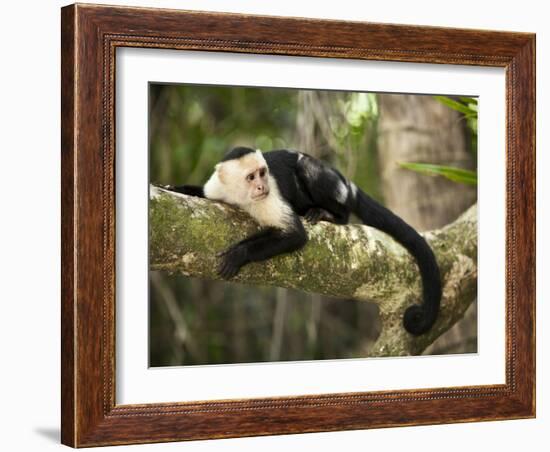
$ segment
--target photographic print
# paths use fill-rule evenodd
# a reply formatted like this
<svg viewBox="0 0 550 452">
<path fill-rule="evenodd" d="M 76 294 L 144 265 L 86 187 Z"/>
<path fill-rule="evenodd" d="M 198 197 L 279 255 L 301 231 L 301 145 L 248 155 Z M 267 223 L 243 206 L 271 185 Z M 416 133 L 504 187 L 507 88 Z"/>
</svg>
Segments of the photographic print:
<svg viewBox="0 0 550 452">
<path fill-rule="evenodd" d="M 76 4 L 62 8 L 62 200 L 61 442 L 78 447 L 526 418 L 535 416 L 535 34 L 524 33 L 105 6 Z"/>
<path fill-rule="evenodd" d="M 449 354 L 477 352 L 477 101 L 476 97 L 228 86 L 149 83 L 149 363 L 150 367 Z"/>
</svg>

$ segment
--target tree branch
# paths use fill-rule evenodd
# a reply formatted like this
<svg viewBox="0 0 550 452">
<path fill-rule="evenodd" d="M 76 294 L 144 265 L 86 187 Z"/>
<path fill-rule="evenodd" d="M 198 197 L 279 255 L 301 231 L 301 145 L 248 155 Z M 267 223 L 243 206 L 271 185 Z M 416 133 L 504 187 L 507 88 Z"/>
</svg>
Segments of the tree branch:
<svg viewBox="0 0 550 452">
<path fill-rule="evenodd" d="M 369 356 L 393 356 L 419 354 L 460 319 L 477 294 L 477 207 L 473 206 L 454 222 L 441 229 L 423 234 L 436 254 L 443 281 L 443 298 L 439 318 L 431 331 L 419 337 L 408 334 L 401 325 L 404 310 L 412 304 L 421 302 L 421 284 L 418 269 L 412 257 L 389 236 L 372 228 L 356 224 L 342 226 L 324 222 L 314 225 L 305 225 L 309 240 L 306 246 L 298 252 L 276 257 L 268 261 L 246 265 L 233 280 L 239 282 L 292 288 L 347 299 L 375 301 L 379 306 L 382 325 L 381 334 Z M 212 279 L 219 279 L 216 273 L 217 262 L 216 253 L 241 240 L 260 228 L 245 212 L 228 205 L 170 192 L 155 186 L 150 186 L 150 269 Z"/>
</svg>

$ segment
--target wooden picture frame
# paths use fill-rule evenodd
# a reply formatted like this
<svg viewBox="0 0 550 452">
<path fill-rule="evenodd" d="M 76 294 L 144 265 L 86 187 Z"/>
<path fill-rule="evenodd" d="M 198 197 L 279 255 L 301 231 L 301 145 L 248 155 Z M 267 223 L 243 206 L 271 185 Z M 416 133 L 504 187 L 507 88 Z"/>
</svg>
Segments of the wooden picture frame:
<svg viewBox="0 0 550 452">
<path fill-rule="evenodd" d="M 75 4 L 62 8 L 62 432 L 62 443 L 76 447 L 341 430 L 535 417 L 535 38 L 532 34 L 288 18 Z M 506 69 L 506 383 L 498 385 L 315 395 L 310 396 L 133 405 L 115 404 L 115 119 L 115 50 L 119 47 L 137 47 L 374 60 L 501 67 Z"/>
</svg>

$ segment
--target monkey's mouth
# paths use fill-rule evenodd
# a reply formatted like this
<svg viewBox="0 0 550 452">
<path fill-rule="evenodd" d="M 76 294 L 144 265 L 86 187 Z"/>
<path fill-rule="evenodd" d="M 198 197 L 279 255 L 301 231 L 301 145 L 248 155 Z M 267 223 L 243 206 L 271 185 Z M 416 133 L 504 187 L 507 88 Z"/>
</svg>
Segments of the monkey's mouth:
<svg viewBox="0 0 550 452">
<path fill-rule="evenodd" d="M 265 199 L 269 194 L 269 190 L 266 191 L 259 195 L 254 196 L 251 198 L 255 201 L 257 201 Z"/>
</svg>

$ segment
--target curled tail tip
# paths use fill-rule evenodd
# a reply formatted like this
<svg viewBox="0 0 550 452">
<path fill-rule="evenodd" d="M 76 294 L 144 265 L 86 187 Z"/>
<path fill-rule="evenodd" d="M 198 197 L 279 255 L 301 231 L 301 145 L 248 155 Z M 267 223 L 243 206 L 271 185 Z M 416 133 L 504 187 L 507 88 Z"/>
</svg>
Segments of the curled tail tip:
<svg viewBox="0 0 550 452">
<path fill-rule="evenodd" d="M 429 331 L 435 322 L 437 316 L 432 315 L 423 308 L 423 306 L 417 305 L 413 305 L 406 309 L 404 316 L 403 323 L 405 328 L 411 335 L 419 336 Z"/>
</svg>

